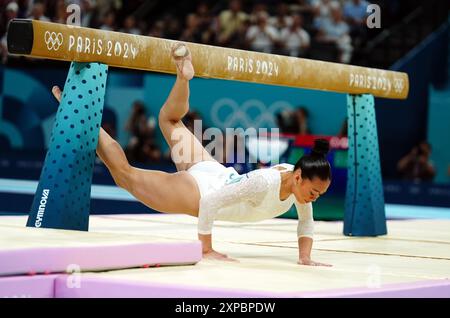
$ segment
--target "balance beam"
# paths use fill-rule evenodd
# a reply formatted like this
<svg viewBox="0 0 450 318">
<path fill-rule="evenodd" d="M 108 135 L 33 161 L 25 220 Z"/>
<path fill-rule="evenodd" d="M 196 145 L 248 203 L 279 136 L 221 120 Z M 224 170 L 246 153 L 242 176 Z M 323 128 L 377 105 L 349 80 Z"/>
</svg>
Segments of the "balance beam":
<svg viewBox="0 0 450 318">
<path fill-rule="evenodd" d="M 408 74 L 404 73 L 285 56 L 212 46 L 193 43 L 186 43 L 192 53 L 196 75 L 205 78 L 211 78 L 285 86 L 353 94 L 371 94 L 378 97 L 396 99 L 407 99 L 409 88 Z M 175 74 L 176 70 L 170 54 L 171 47 L 175 41 L 165 39 L 100 30 L 75 26 L 23 19 L 14 19 L 9 26 L 7 41 L 9 53 L 57 60 L 83 62 L 99 62 L 116 67 Z"/>
</svg>

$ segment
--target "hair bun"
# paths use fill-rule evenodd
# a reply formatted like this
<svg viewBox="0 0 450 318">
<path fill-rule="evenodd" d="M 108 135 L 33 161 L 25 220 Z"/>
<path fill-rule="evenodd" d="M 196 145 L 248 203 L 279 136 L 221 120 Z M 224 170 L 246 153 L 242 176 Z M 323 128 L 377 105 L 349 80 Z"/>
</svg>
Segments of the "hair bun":
<svg viewBox="0 0 450 318">
<path fill-rule="evenodd" d="M 328 153 L 330 149 L 330 145 L 328 140 L 322 139 L 316 139 L 314 142 L 314 146 L 311 153 L 312 154 L 323 156 L 326 156 Z"/>
</svg>

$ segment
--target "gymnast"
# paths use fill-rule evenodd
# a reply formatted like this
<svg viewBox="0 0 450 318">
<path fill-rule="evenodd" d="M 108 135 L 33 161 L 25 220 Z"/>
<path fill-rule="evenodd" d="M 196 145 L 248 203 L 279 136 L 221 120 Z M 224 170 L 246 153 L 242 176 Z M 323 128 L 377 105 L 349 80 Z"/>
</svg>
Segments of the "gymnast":
<svg viewBox="0 0 450 318">
<path fill-rule="evenodd" d="M 232 261 L 227 255 L 218 252 L 213 249 L 211 232 L 214 220 L 241 222 L 252 222 L 276 217 L 286 212 L 295 204 L 299 220 L 297 230 L 299 253 L 298 264 L 316 266 L 332 266 L 311 260 L 314 224 L 311 204 L 327 191 L 331 181 L 331 172 L 330 165 L 326 158 L 330 146 L 326 140 L 317 139 L 310 154 L 302 156 L 295 165 L 282 164 L 267 168 L 254 170 L 244 175 L 239 175 L 234 168 L 221 165 L 205 150 L 199 140 L 184 126 L 182 119 L 189 110 L 189 82 L 194 76 L 191 53 L 184 44 L 179 43 L 173 46 L 171 54 L 177 69 L 176 80 L 168 97 L 159 114 L 159 125 L 163 135 L 171 150 L 171 155 L 177 169 L 176 173 L 139 169 L 130 165 L 120 145 L 101 128 L 97 149 L 97 154 L 109 170 L 116 184 L 130 193 L 144 204 L 153 209 L 165 213 L 184 213 L 198 218 L 198 237 L 202 244 L 203 258 Z M 61 90 L 55 85 L 52 91 L 57 100 L 61 100 Z"/>
</svg>

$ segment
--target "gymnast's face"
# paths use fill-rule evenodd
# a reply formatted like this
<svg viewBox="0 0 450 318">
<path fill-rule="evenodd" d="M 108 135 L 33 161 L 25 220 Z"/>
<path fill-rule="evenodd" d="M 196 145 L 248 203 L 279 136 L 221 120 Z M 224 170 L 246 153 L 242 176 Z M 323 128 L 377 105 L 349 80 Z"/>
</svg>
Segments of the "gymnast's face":
<svg viewBox="0 0 450 318">
<path fill-rule="evenodd" d="M 319 197 L 325 193 L 330 185 L 331 181 L 329 180 L 322 180 L 319 178 L 315 177 L 312 179 L 302 178 L 301 173 L 296 171 L 293 175 L 293 182 L 292 191 L 294 195 L 298 202 L 303 203 L 315 202 Z"/>
</svg>

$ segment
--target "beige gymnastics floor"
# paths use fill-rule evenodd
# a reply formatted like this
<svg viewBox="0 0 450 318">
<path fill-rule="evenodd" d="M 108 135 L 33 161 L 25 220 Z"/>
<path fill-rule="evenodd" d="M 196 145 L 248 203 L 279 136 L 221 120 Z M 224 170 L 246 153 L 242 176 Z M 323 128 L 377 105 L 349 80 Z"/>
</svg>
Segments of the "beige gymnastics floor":
<svg viewBox="0 0 450 318">
<path fill-rule="evenodd" d="M 140 282 L 147 282 L 190 287 L 194 286 L 216 288 L 290 293 L 355 287 L 366 288 L 377 288 L 388 284 L 409 283 L 431 280 L 445 280 L 450 278 L 450 220 L 401 220 L 388 222 L 389 235 L 373 238 L 346 237 L 342 235 L 342 222 L 316 222 L 313 260 L 333 264 L 331 268 L 301 266 L 297 265 L 296 220 L 274 219 L 257 223 L 242 224 L 222 222 L 216 222 L 214 229 L 215 248 L 238 260 L 238 262 L 223 262 L 204 260 L 195 265 L 119 270 L 85 275 Z M 147 242 L 149 238 L 165 239 L 196 240 L 196 219 L 188 216 L 151 214 L 153 215 L 126 215 L 90 216 L 90 238 L 95 239 L 95 233 L 130 235 L 133 241 L 138 237 Z M 27 220 L 23 217 L 0 217 L 0 225 L 23 226 Z"/>
</svg>

